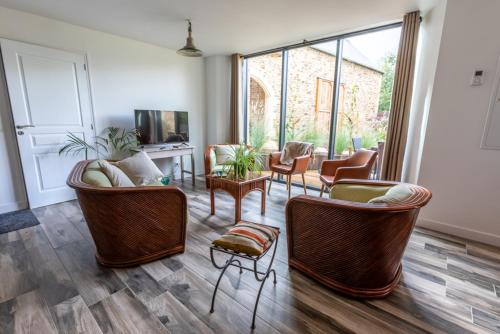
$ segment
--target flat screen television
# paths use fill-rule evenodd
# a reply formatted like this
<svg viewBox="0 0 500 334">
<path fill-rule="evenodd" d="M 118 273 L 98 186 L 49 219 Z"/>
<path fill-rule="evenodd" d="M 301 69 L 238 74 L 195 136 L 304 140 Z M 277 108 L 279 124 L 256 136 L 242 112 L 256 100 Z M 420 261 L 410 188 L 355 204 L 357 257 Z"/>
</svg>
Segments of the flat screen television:
<svg viewBox="0 0 500 334">
<path fill-rule="evenodd" d="M 182 111 L 141 110 L 135 110 L 135 127 L 138 133 L 137 137 L 140 145 L 160 144 L 181 143 L 189 142 L 189 135 L 188 112 Z"/>
</svg>

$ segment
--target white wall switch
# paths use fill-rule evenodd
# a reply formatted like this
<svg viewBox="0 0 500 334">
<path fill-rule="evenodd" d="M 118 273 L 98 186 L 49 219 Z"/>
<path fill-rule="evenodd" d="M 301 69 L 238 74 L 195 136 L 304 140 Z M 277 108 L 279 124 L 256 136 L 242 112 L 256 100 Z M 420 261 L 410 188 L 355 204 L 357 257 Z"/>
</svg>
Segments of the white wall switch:
<svg viewBox="0 0 500 334">
<path fill-rule="evenodd" d="M 484 71 L 482 70 L 474 70 L 472 79 L 471 84 L 471 86 L 479 86 L 483 84 Z"/>
</svg>

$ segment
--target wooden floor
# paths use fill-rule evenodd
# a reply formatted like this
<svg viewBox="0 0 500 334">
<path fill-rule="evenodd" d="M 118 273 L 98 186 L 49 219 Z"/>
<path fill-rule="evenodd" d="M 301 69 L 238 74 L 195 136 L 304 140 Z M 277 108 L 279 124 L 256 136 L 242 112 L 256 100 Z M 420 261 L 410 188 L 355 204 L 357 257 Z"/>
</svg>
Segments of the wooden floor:
<svg viewBox="0 0 500 334">
<path fill-rule="evenodd" d="M 209 197 L 200 178 L 195 190 L 187 180 L 182 187 L 187 194 L 191 217 L 188 226 L 187 249 L 184 254 L 130 269 L 107 269 L 96 264 L 92 240 L 76 202 L 68 202 L 34 210 L 42 225 L 0 235 L 0 333 L 250 333 L 251 314 L 258 286 L 250 272 L 239 275 L 236 268 L 230 269 L 222 281 L 214 314 L 209 313 L 211 295 L 219 272 L 210 264 L 208 248 L 211 240 L 223 233 L 233 223 L 233 202 L 227 195 L 217 195 L 215 216 L 209 217 Z M 256 333 L 500 333 L 500 250 L 457 238 L 419 229 L 414 232 L 405 255 L 402 281 L 392 295 L 382 300 L 360 301 L 340 296 L 287 267 L 286 240 L 284 224 L 284 207 L 286 200 L 284 186 L 277 183 L 267 201 L 266 217 L 259 216 L 260 193 L 251 194 L 243 203 L 243 218 L 280 227 L 282 231 L 275 267 L 278 274 L 278 284 L 266 283 L 259 306 Z M 299 194 L 301 189 L 297 187 L 293 192 Z"/>
</svg>

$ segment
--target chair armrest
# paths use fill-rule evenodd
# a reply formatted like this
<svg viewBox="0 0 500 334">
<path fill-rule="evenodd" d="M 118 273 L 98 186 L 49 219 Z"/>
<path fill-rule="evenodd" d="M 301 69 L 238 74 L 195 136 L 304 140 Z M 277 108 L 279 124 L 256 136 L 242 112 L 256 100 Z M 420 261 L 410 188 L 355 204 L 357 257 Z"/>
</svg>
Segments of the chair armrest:
<svg viewBox="0 0 500 334">
<path fill-rule="evenodd" d="M 213 149 L 213 145 L 208 145 L 205 150 L 204 155 L 204 167 L 205 175 L 210 175 L 211 173 L 212 165 L 211 156 L 211 152 Z"/>
<path fill-rule="evenodd" d="M 366 165 L 362 166 L 355 166 L 349 167 L 349 166 L 337 168 L 335 175 L 334 182 L 343 179 L 368 179 L 370 171 L 370 166 Z"/>
<path fill-rule="evenodd" d="M 269 167 L 280 163 L 281 153 L 282 152 L 273 152 L 269 154 Z"/>
<path fill-rule="evenodd" d="M 335 176 L 336 172 L 338 168 L 344 166 L 347 160 L 346 159 L 343 159 L 339 160 L 324 160 L 321 165 L 320 171 L 320 175 L 333 176 Z"/>
<path fill-rule="evenodd" d="M 308 155 L 304 155 L 299 157 L 294 158 L 293 164 L 292 165 L 292 172 L 295 173 L 305 173 L 307 170 L 311 156 L 309 153 Z"/>
</svg>

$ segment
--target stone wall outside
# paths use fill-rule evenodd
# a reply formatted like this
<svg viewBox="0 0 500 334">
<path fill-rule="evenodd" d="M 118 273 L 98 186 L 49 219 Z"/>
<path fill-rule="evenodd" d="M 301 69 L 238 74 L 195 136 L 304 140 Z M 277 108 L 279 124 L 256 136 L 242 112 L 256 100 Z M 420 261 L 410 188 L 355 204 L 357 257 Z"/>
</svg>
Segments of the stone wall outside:
<svg viewBox="0 0 500 334">
<path fill-rule="evenodd" d="M 289 50 L 288 56 L 287 126 L 288 139 L 302 140 L 305 135 L 315 129 L 320 138 L 318 142 L 324 147 L 328 142 L 328 135 L 330 124 L 330 111 L 316 111 L 316 94 L 318 78 L 334 81 L 335 56 L 310 47 Z M 264 124 L 267 141 L 263 148 L 269 150 L 276 149 L 278 136 L 281 92 L 281 65 L 282 61 L 281 52 L 248 59 L 248 65 L 250 81 L 249 102 L 249 133 L 260 122 Z M 381 72 L 375 70 L 344 59 L 342 66 L 338 122 L 338 128 L 347 126 L 347 114 L 353 121 L 353 136 L 359 135 L 370 127 L 369 120 L 377 115 L 382 76 Z M 265 95 L 265 101 L 262 100 Z"/>
</svg>

